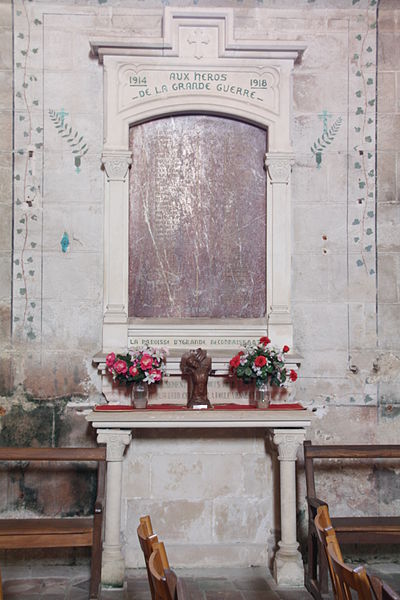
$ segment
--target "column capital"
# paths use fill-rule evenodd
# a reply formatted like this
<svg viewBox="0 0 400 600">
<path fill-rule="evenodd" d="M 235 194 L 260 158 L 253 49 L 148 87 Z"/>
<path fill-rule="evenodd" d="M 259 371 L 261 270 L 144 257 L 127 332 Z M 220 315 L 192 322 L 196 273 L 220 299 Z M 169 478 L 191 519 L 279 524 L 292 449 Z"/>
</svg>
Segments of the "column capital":
<svg viewBox="0 0 400 600">
<path fill-rule="evenodd" d="M 265 166 L 269 175 L 272 184 L 288 184 L 292 166 L 294 163 L 294 155 L 290 152 L 272 152 L 270 153 L 266 153 L 265 158 Z"/>
<path fill-rule="evenodd" d="M 278 447 L 278 461 L 295 461 L 297 458 L 297 452 L 299 445 L 305 440 L 305 431 L 302 429 L 273 429 L 273 441 Z"/>
<path fill-rule="evenodd" d="M 99 430 L 97 434 L 97 440 L 98 444 L 106 444 L 106 458 L 107 462 L 122 462 L 125 447 L 130 444 L 131 438 L 131 432 L 125 430 L 106 429 L 102 430 Z"/>
<path fill-rule="evenodd" d="M 130 150 L 105 150 L 102 154 L 102 163 L 109 181 L 125 181 L 129 168 L 132 162 L 132 154 Z"/>
</svg>

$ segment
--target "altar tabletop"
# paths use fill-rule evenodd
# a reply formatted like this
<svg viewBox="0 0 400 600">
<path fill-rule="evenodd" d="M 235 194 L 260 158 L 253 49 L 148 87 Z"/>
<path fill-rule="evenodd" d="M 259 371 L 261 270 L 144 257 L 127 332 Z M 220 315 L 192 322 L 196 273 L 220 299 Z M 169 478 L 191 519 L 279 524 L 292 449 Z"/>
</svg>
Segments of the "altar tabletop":
<svg viewBox="0 0 400 600">
<path fill-rule="evenodd" d="M 113 428 L 130 429 L 135 428 L 139 429 L 152 428 L 219 428 L 296 428 L 309 427 L 311 423 L 311 413 L 306 410 L 270 410 L 190 410 L 185 411 L 175 410 L 142 410 L 120 411 L 93 411 L 85 418 L 92 423 L 95 428 Z"/>
</svg>

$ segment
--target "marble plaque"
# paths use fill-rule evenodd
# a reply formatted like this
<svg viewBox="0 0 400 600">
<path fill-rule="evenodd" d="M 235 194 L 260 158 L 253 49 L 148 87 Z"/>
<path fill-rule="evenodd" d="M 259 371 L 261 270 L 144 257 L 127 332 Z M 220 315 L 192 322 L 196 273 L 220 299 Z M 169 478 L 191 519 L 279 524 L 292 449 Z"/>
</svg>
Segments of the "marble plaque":
<svg viewBox="0 0 400 600">
<path fill-rule="evenodd" d="M 262 318 L 266 311 L 266 183 L 263 165 L 266 148 L 266 131 L 253 125 L 220 117 L 203 115 L 182 115 L 152 121 L 130 128 L 130 143 L 133 153 L 130 182 L 129 295 L 129 316 L 143 318 L 165 317 L 174 318 Z"/>
</svg>

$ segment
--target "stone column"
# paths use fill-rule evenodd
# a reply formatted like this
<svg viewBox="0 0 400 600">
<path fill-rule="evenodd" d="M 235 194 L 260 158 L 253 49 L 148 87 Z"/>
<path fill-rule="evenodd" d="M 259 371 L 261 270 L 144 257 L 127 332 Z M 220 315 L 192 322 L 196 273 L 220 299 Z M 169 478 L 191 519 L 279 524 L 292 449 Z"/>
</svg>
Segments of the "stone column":
<svg viewBox="0 0 400 600">
<path fill-rule="evenodd" d="M 104 268 L 104 307 L 103 348 L 108 350 L 125 347 L 127 334 L 126 325 L 128 314 L 128 263 L 129 223 L 129 183 L 127 178 L 129 167 L 132 161 L 131 150 L 104 150 L 102 160 L 106 176 L 105 191 Z"/>
<path fill-rule="evenodd" d="M 105 531 L 103 547 L 102 568 L 102 583 L 107 586 L 118 587 L 123 587 L 125 569 L 125 564 L 121 549 L 120 533 L 121 527 L 121 507 L 122 485 L 122 461 L 125 448 L 131 442 L 131 432 L 126 430 L 108 429 L 98 430 L 97 440 L 99 444 L 106 444 L 107 477 L 106 482 L 106 502 Z"/>
<path fill-rule="evenodd" d="M 291 209 L 289 180 L 290 180 L 291 167 L 294 162 L 293 155 L 287 152 L 272 152 L 266 154 L 265 164 L 269 177 L 269 188 L 271 197 L 266 200 L 271 203 L 268 213 L 272 221 L 269 230 L 271 238 L 268 243 L 268 250 L 270 254 L 270 278 L 268 282 L 271 288 L 269 298 L 270 303 L 268 321 L 269 330 L 276 345 L 287 344 L 292 345 L 292 320 L 290 312 L 291 266 Z M 271 325 L 274 331 L 270 331 Z"/>
<path fill-rule="evenodd" d="M 279 548 L 274 560 L 274 578 L 279 585 L 298 586 L 304 586 L 304 568 L 301 555 L 299 551 L 296 533 L 296 477 L 295 468 L 298 448 L 305 438 L 305 431 L 301 429 L 273 429 L 273 436 L 274 442 L 278 447 L 278 458 L 280 462 L 280 499 L 281 521 L 281 540 L 278 544 Z"/>
</svg>

